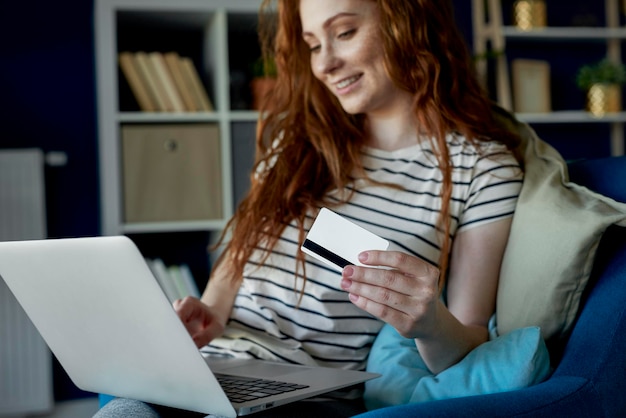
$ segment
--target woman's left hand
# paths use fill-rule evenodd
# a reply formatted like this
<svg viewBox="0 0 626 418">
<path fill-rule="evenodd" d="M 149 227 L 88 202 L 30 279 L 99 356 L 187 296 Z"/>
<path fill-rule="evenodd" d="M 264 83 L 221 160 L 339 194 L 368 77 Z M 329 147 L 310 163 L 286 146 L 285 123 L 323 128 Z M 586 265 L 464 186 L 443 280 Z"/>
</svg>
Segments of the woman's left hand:
<svg viewBox="0 0 626 418">
<path fill-rule="evenodd" d="M 369 266 L 381 266 L 385 268 L 376 268 L 350 265 L 343 269 L 341 287 L 349 293 L 350 300 L 357 306 L 391 325 L 403 336 L 409 338 L 426 338 L 437 332 L 437 310 L 440 303 L 439 280 L 439 270 L 434 266 L 418 258 L 405 253 L 393 251 L 372 251 L 362 252 L 359 256 L 359 262 Z"/>
</svg>

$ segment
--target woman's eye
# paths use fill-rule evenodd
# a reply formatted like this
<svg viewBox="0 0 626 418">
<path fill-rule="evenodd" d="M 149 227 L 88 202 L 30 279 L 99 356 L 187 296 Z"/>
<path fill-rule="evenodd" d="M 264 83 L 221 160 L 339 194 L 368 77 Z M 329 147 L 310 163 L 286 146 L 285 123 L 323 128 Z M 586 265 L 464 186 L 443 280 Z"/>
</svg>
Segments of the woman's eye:
<svg viewBox="0 0 626 418">
<path fill-rule="evenodd" d="M 353 29 L 343 32 L 341 32 L 338 36 L 338 38 L 343 39 L 351 37 L 356 31 L 355 29 Z"/>
<path fill-rule="evenodd" d="M 320 50 L 321 46 L 320 45 L 316 45 L 314 46 L 310 46 L 310 51 L 311 53 L 318 52 Z"/>
</svg>

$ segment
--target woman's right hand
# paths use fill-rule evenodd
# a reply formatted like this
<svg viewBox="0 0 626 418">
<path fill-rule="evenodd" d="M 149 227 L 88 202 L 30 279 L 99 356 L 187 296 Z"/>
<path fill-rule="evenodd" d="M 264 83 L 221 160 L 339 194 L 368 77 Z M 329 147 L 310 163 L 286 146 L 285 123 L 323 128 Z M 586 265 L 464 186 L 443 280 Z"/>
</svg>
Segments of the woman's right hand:
<svg viewBox="0 0 626 418">
<path fill-rule="evenodd" d="M 212 312 L 210 307 L 197 298 L 187 296 L 183 299 L 174 300 L 173 306 L 176 312 L 194 341 L 198 348 L 202 347 L 207 344 L 215 338 L 219 337 L 224 333 L 225 324 Z"/>
</svg>

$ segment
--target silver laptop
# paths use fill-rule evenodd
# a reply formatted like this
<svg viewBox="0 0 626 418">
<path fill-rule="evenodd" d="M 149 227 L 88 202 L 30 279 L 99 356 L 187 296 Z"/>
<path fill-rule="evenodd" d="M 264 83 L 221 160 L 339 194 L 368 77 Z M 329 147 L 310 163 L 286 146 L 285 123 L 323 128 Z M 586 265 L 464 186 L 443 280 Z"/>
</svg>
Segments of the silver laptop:
<svg viewBox="0 0 626 418">
<path fill-rule="evenodd" d="M 184 327 L 134 243 L 125 236 L 0 242 L 0 274 L 72 380 L 82 390 L 129 398 L 209 414 L 231 417 L 247 414 L 354 385 L 378 376 L 370 373 L 326 368 L 307 367 L 258 361 L 203 357 Z M 288 388 L 286 393 L 248 389 L 248 397 L 240 397 L 231 402 L 225 392 L 248 385 L 254 379 L 268 379 Z M 243 377 L 248 383 L 231 383 L 233 376 Z M 222 387 L 218 381 L 228 380 Z"/>
</svg>

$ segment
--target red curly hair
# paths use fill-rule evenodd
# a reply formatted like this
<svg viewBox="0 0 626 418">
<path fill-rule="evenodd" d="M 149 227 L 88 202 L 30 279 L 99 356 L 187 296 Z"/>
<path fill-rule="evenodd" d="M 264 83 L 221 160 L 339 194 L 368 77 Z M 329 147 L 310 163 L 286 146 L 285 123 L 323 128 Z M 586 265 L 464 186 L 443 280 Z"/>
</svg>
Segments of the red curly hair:
<svg viewBox="0 0 626 418">
<path fill-rule="evenodd" d="M 364 144 L 364 116 L 347 114 L 336 98 L 313 74 L 310 67 L 310 51 L 302 36 L 298 0 L 264 0 L 261 7 L 259 32 L 265 57 L 275 60 L 278 75 L 277 85 L 265 102 L 257 127 L 256 165 L 251 178 L 251 188 L 225 229 L 231 234 L 220 263 L 227 257 L 232 279 L 240 278 L 247 260 L 256 249 L 263 248 L 268 256 L 287 223 L 295 221 L 300 231 L 300 242 L 305 238 L 304 223 L 307 215 L 322 205 L 333 205 L 325 199 L 328 192 L 334 189 L 342 190 L 352 182 L 355 172 L 366 178 L 361 162 L 361 149 Z M 457 131 L 471 141 L 499 141 L 512 150 L 519 146 L 518 138 L 495 122 L 490 100 L 476 79 L 468 49 L 454 22 L 451 6 L 440 0 L 363 0 L 376 2 L 379 8 L 385 66 L 392 81 L 401 89 L 413 94 L 414 113 L 422 132 L 431 138 L 444 179 L 439 220 L 441 255 L 439 262 L 441 277 L 445 278 L 451 246 L 449 208 L 452 189 L 450 156 L 446 144 L 446 134 Z M 297 262 L 304 274 L 304 255 L 299 251 Z"/>
</svg>

